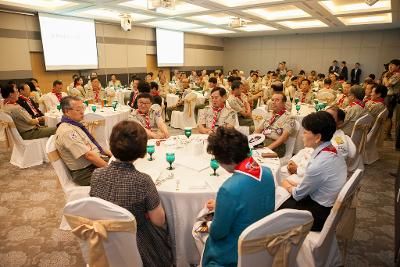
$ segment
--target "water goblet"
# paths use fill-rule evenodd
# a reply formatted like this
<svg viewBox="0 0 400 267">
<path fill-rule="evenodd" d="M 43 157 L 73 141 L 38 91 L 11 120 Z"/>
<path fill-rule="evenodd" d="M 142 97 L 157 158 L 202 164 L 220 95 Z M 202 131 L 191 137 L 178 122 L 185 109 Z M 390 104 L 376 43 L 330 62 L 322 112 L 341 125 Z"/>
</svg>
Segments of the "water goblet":
<svg viewBox="0 0 400 267">
<path fill-rule="evenodd" d="M 184 132 L 186 137 L 189 139 L 192 134 L 192 128 L 188 127 L 185 127 Z"/>
<path fill-rule="evenodd" d="M 300 115 L 300 111 L 301 107 L 300 105 L 296 105 L 297 116 L 298 115 Z"/>
<path fill-rule="evenodd" d="M 167 162 L 171 165 L 166 169 L 171 170 L 175 169 L 174 168 L 173 169 L 172 164 L 175 160 L 175 153 L 171 152 L 167 152 L 166 154 L 166 158 Z"/>
<path fill-rule="evenodd" d="M 219 164 L 217 160 L 215 159 L 211 159 L 210 164 L 210 166 L 213 170 L 213 174 L 212 172 L 211 176 L 218 176 L 218 173 L 217 175 L 216 170 L 219 168 Z"/>
<path fill-rule="evenodd" d="M 152 156 L 155 151 L 155 145 L 147 145 L 147 152 L 150 156 L 151 157 L 147 159 L 150 161 L 153 161 L 154 160 Z"/>
<path fill-rule="evenodd" d="M 97 108 L 97 106 L 96 105 L 92 105 L 91 109 L 92 109 L 93 112 L 96 112 Z"/>
</svg>

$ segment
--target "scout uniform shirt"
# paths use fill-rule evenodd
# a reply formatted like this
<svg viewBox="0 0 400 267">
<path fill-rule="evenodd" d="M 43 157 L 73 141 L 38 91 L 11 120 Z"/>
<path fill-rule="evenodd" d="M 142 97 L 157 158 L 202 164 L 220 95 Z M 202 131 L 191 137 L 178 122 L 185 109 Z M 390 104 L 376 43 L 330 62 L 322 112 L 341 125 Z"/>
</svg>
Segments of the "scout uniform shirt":
<svg viewBox="0 0 400 267">
<path fill-rule="evenodd" d="M 17 129 L 19 133 L 23 133 L 38 127 L 37 125 L 33 125 L 29 123 L 32 121 L 32 116 L 21 106 L 17 104 L 6 104 L 2 107 L 4 111 L 11 116 Z"/>
<path fill-rule="evenodd" d="M 169 84 L 166 82 L 163 84 L 159 83 L 159 90 L 161 97 L 166 98 L 167 94 L 171 93 L 170 90 Z"/>
<path fill-rule="evenodd" d="M 199 113 L 198 124 L 199 125 L 205 125 L 205 127 L 209 129 L 213 129 L 219 126 L 223 126 L 227 124 L 232 125 L 230 126 L 235 126 L 236 122 L 236 112 L 232 109 L 225 106 L 221 109 L 215 109 L 211 106 L 207 106 L 202 113 Z"/>
<path fill-rule="evenodd" d="M 356 147 L 351 138 L 344 133 L 342 129 L 337 129 L 333 136 L 331 140 L 332 145 L 336 148 L 337 152 L 341 155 L 346 159 L 347 159 L 347 157 L 353 158 L 355 156 L 356 152 Z"/>
<path fill-rule="evenodd" d="M 142 125 L 145 129 L 152 131 L 154 131 L 158 129 L 157 123 L 161 120 L 162 120 L 161 115 L 161 109 L 158 104 L 154 104 L 150 109 L 147 115 L 142 113 L 137 109 L 132 111 L 130 115 L 129 116 L 129 120 L 132 120 L 137 122 Z"/>
<path fill-rule="evenodd" d="M 48 93 L 43 95 L 40 100 L 42 101 L 44 105 L 46 110 L 44 111 L 48 111 L 56 109 L 57 106 L 60 102 L 61 98 L 65 97 L 68 95 L 64 92 L 61 92 L 58 97 L 55 93 L 51 92 L 50 92 Z"/>
<path fill-rule="evenodd" d="M 65 122 L 61 123 L 57 129 L 55 136 L 55 145 L 58 152 L 63 161 L 67 166 L 69 170 L 73 171 L 83 169 L 87 167 L 92 164 L 89 160 L 87 160 L 84 156 L 87 152 L 91 151 L 95 152 L 100 157 L 100 152 L 96 145 L 92 142 L 83 130 L 76 126 Z"/>
<path fill-rule="evenodd" d="M 227 100 L 230 107 L 232 109 L 236 112 L 239 113 L 245 107 L 245 103 L 247 100 L 247 96 L 244 94 L 242 92 L 240 97 L 236 97 L 235 95 L 231 94 L 229 95 L 228 100 Z"/>
<path fill-rule="evenodd" d="M 97 91 L 94 91 L 92 87 L 88 87 L 86 92 L 87 92 L 85 97 L 87 98 L 85 99 L 90 99 L 97 103 L 101 101 L 106 97 L 106 93 L 104 89 L 103 88 L 99 88 L 101 89 Z"/>
<path fill-rule="evenodd" d="M 262 89 L 261 83 L 257 80 L 255 83 L 251 78 L 248 82 L 249 87 L 249 91 L 254 95 L 258 94 L 258 93 L 263 90 Z"/>
<path fill-rule="evenodd" d="M 336 100 L 336 104 L 339 108 L 343 109 L 347 108 L 350 103 L 349 102 L 348 96 L 344 95 L 345 94 L 342 94 L 338 95 L 338 96 Z"/>
<path fill-rule="evenodd" d="M 353 128 L 355 123 L 358 119 L 368 113 L 363 102 L 358 100 L 356 100 L 351 103 L 350 104 L 345 111 L 346 113 L 345 120 L 343 124 L 342 129 L 346 135 L 351 136 Z"/>
<path fill-rule="evenodd" d="M 370 114 L 376 119 L 378 116 L 386 107 L 384 103 L 384 99 L 383 98 L 379 98 L 375 100 L 370 100 L 366 102 L 365 106 Z"/>
<path fill-rule="evenodd" d="M 263 129 L 262 133 L 266 136 L 265 137 L 273 140 L 277 140 L 283 133 L 285 130 L 291 135 L 294 133 L 295 129 L 295 121 L 294 119 L 289 112 L 284 109 L 279 113 L 277 114 L 269 113 L 266 118 L 263 122 L 262 125 Z"/>
<path fill-rule="evenodd" d="M 310 91 L 304 94 L 302 91 L 296 91 L 295 96 L 295 97 L 299 98 L 300 102 L 300 103 L 313 104 L 314 97 L 314 93 L 310 90 Z"/>
<path fill-rule="evenodd" d="M 321 102 L 327 103 L 328 105 L 332 105 L 335 103 L 336 97 L 336 92 L 331 89 L 327 89 L 326 88 L 319 90 L 319 91 L 316 98 Z"/>
</svg>

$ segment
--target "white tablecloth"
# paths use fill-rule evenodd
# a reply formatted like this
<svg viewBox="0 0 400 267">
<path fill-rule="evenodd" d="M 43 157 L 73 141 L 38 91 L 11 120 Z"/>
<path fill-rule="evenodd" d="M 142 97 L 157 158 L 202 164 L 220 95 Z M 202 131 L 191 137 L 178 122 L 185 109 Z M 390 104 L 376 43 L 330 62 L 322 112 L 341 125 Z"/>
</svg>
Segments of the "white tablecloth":
<svg viewBox="0 0 400 267">
<path fill-rule="evenodd" d="M 179 96 L 174 94 L 167 94 L 166 99 L 167 103 L 167 107 L 174 106 L 179 100 Z M 196 103 L 196 105 L 201 105 L 205 103 L 205 99 L 207 99 L 201 93 L 197 92 L 196 91 L 197 96 Z M 194 90 L 193 92 L 195 92 Z"/>
<path fill-rule="evenodd" d="M 125 105 L 125 99 L 129 99 L 130 95 L 132 91 L 128 89 L 120 89 L 116 91 L 115 100 L 117 100 L 119 104 L 124 105 Z"/>
<path fill-rule="evenodd" d="M 102 109 L 99 105 L 95 113 L 100 115 L 104 117 L 105 121 L 105 134 L 108 141 L 111 134 L 112 128 L 119 122 L 127 119 L 131 111 L 130 107 L 126 106 L 118 106 L 115 112 L 112 107 L 106 107 Z M 45 121 L 47 126 L 51 127 L 55 127 L 61 120 L 62 113 L 57 111 L 55 112 L 45 113 Z M 92 113 L 91 106 L 93 105 L 89 105 L 89 107 L 85 110 L 85 114 Z"/>
<path fill-rule="evenodd" d="M 174 170 L 170 171 L 166 169 L 169 165 L 166 161 L 166 152 L 171 149 L 164 143 L 156 147 L 156 151 L 153 155 L 155 161 L 147 161 L 148 155 L 143 159 L 139 159 L 134 163 L 137 169 L 150 175 L 155 180 L 159 177 L 166 178 L 171 171 L 175 176 L 171 179 L 167 180 L 157 187 L 164 207 L 173 244 L 173 251 L 176 261 L 176 267 L 186 267 L 190 264 L 199 264 L 200 257 L 191 233 L 197 214 L 204 206 L 207 200 L 211 198 L 215 198 L 220 185 L 231 175 L 220 167 L 217 172 L 220 176 L 209 176 L 213 172 L 209 165 L 211 157 L 205 151 L 206 141 L 199 150 L 190 146 L 198 140 L 203 140 L 208 136 L 204 135 L 192 135 L 193 143 L 182 145 L 182 147 L 175 149 L 176 160 L 173 164 Z M 262 159 L 262 165 L 270 167 L 274 176 L 275 181 L 280 169 L 280 164 L 279 159 Z M 187 137 L 181 136 L 178 139 L 186 141 Z M 204 167 L 206 168 L 200 171 L 194 169 Z M 177 188 L 177 181 L 179 181 L 179 188 Z M 201 149 L 204 153 L 199 153 Z"/>
</svg>

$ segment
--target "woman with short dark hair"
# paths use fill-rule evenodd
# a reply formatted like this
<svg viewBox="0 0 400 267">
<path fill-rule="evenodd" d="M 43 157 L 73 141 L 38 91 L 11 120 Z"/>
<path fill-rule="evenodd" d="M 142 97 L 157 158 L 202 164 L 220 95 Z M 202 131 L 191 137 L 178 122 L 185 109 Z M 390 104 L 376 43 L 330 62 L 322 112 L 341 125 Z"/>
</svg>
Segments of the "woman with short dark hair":
<svg viewBox="0 0 400 267">
<path fill-rule="evenodd" d="M 321 231 L 326 220 L 329 215 L 339 193 L 346 181 L 347 173 L 347 166 L 343 156 L 340 155 L 330 141 L 336 130 L 336 122 L 332 115 L 325 111 L 310 114 L 303 119 L 302 124 L 304 129 L 303 140 L 305 147 L 315 148 L 305 172 L 304 179 L 298 184 L 289 180 L 283 180 L 282 185 L 292 196 L 281 205 L 280 209 L 287 208 L 303 210 L 307 210 L 311 212 L 314 218 L 314 222 L 311 231 Z"/>
<path fill-rule="evenodd" d="M 159 267 L 168 267 L 172 266 L 172 258 L 171 245 L 168 232 L 165 226 L 165 213 L 160 201 L 160 198 L 154 183 L 149 175 L 139 172 L 132 163 L 139 158 L 143 158 L 146 153 L 147 139 L 147 135 L 143 127 L 137 123 L 132 121 L 123 121 L 114 126 L 110 138 L 110 148 L 116 160 L 106 167 L 95 170 L 92 175 L 90 196 L 94 197 L 98 197 L 118 205 L 128 210 L 134 215 L 137 222 L 137 243 L 139 252 L 144 266 Z"/>
<path fill-rule="evenodd" d="M 210 233 L 206 243 L 202 262 L 202 266 L 237 266 L 238 254 L 238 239 L 243 230 L 253 223 L 272 213 L 275 207 L 275 186 L 273 176 L 270 169 L 260 166 L 253 158 L 249 156 L 248 138 L 233 128 L 227 127 L 218 127 L 215 133 L 211 134 L 208 138 L 208 145 L 207 149 L 208 153 L 212 154 L 224 169 L 233 174 L 224 183 L 220 188 L 217 194 L 216 201 L 212 200 L 208 200 L 207 207 L 211 210 L 215 209 L 215 213 L 210 228 Z"/>
</svg>

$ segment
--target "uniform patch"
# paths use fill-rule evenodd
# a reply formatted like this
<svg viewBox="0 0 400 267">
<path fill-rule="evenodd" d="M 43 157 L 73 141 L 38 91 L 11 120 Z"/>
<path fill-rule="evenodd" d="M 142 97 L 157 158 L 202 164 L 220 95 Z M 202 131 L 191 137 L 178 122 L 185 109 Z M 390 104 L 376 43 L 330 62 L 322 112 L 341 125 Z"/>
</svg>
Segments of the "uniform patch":
<svg viewBox="0 0 400 267">
<path fill-rule="evenodd" d="M 334 139 L 337 144 L 340 145 L 344 143 L 343 139 L 339 136 L 336 136 Z"/>
<path fill-rule="evenodd" d="M 72 140 L 78 140 L 78 136 L 76 132 L 72 132 L 69 134 L 69 138 Z"/>
</svg>

